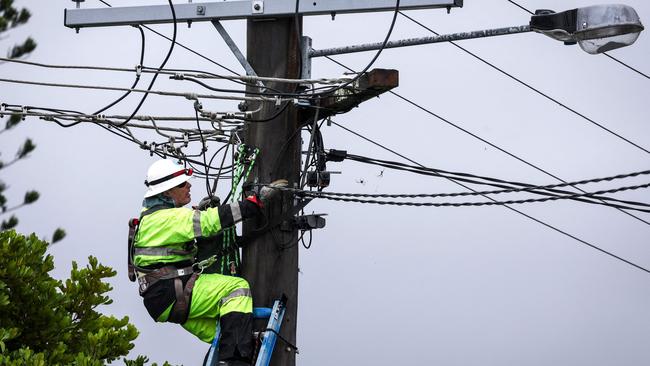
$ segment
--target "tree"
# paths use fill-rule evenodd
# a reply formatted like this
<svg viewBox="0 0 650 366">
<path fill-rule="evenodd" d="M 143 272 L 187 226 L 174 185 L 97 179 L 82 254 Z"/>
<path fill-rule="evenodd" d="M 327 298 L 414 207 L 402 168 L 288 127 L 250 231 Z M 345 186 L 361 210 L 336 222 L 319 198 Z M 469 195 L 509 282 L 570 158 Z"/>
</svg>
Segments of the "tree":
<svg viewBox="0 0 650 366">
<path fill-rule="evenodd" d="M 25 8 L 19 10 L 13 7 L 13 0 L 0 0 L 0 34 L 6 31 L 26 23 L 31 17 L 31 13 Z M 23 202 L 12 207 L 7 207 L 7 199 L 4 193 L 8 186 L 0 179 L 0 215 L 6 214 L 10 212 L 37 201 L 40 196 L 36 190 L 26 191 Z M 7 162 L 0 160 L 0 170 L 8 167 L 20 160 L 27 158 L 36 147 L 32 140 L 28 138 L 18 150 L 14 158 Z M 23 43 L 15 45 L 8 51 L 7 58 L 18 58 L 26 56 L 36 48 L 36 43 L 30 36 Z M 18 114 L 11 114 L 7 120 L 4 127 L 0 129 L 0 134 L 15 128 L 24 118 Z M 19 219 L 13 214 L 7 219 L 3 219 L 0 225 L 0 230 L 6 230 L 17 227 Z M 62 240 L 66 234 L 63 229 L 57 228 L 53 234 L 52 239 L 52 243 Z"/>
<path fill-rule="evenodd" d="M 0 0 L 0 34 L 11 29 L 24 24 L 30 19 L 31 13 L 25 8 L 19 10 L 13 7 L 13 0 Z M 32 52 L 36 47 L 36 42 L 30 37 L 29 37 L 20 44 L 15 45 L 8 51 L 8 58 L 20 58 Z"/>
<path fill-rule="evenodd" d="M 120 319 L 100 314 L 96 308 L 113 303 L 107 294 L 113 288 L 103 280 L 117 274 L 112 268 L 101 265 L 95 257 L 90 256 L 86 267 L 81 269 L 74 261 L 69 278 L 64 281 L 53 279 L 48 273 L 54 268 L 54 258 L 45 252 L 49 244 L 39 239 L 33 234 L 27 237 L 12 230 L 0 232 L 0 365 L 32 365 L 36 366 L 65 365 L 79 365 L 96 366 L 115 361 L 127 355 L 139 333 L 126 316 Z M 149 360 L 143 356 L 139 356 L 134 360 L 123 360 L 127 366 L 142 366 Z"/>
</svg>

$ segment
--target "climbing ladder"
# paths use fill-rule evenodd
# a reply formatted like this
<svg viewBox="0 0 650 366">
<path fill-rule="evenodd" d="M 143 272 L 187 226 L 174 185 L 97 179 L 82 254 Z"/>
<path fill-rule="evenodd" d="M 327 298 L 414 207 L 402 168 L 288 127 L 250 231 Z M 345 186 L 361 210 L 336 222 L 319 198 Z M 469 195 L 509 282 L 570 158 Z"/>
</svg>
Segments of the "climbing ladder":
<svg viewBox="0 0 650 366">
<path fill-rule="evenodd" d="M 273 308 L 253 308 L 253 317 L 256 319 L 269 319 L 266 328 L 263 332 L 263 337 L 256 361 L 254 366 L 268 366 L 270 361 L 281 325 L 285 311 L 287 298 L 283 295 L 281 299 L 274 302 Z M 220 333 L 220 326 L 218 323 L 215 336 L 203 366 L 217 366 L 218 362 L 218 352 Z"/>
</svg>

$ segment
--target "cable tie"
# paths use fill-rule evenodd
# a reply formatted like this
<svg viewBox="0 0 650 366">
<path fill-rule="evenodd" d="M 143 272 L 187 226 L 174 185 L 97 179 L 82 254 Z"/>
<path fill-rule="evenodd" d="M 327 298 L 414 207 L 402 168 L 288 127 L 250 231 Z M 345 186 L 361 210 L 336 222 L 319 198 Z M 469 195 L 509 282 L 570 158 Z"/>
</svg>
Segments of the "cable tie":
<svg viewBox="0 0 650 366">
<path fill-rule="evenodd" d="M 198 101 L 198 97 L 196 93 L 183 93 L 184 97 L 189 100 L 194 100 Z"/>
<path fill-rule="evenodd" d="M 21 116 L 22 121 L 25 121 L 26 117 L 27 109 L 25 106 L 22 106 L 21 108 L 22 118 Z"/>
<path fill-rule="evenodd" d="M 135 69 L 136 73 L 137 76 L 141 76 L 142 70 L 142 65 L 136 65 Z"/>
<path fill-rule="evenodd" d="M 170 77 L 171 79 L 178 80 L 184 80 L 185 77 L 183 73 L 175 73 L 174 75 Z"/>
<path fill-rule="evenodd" d="M 149 147 L 150 152 L 150 156 L 153 156 L 155 151 L 156 146 L 155 142 L 152 142 L 150 146 Z"/>
<path fill-rule="evenodd" d="M 186 132 L 183 136 L 184 143 L 184 147 L 188 147 L 189 140 L 189 136 Z"/>
<path fill-rule="evenodd" d="M 275 99 L 275 106 L 278 107 L 281 105 L 281 100 L 279 96 L 276 96 Z"/>
</svg>

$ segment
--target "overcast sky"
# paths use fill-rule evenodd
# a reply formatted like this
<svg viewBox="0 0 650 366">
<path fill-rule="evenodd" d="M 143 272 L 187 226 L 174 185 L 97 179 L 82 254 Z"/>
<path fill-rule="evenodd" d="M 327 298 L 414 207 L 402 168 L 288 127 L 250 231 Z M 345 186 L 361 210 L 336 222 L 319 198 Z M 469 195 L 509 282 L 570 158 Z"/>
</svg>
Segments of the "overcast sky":
<svg viewBox="0 0 650 366">
<path fill-rule="evenodd" d="M 650 363 L 650 274 L 597 251 L 569 237 L 503 207 L 413 208 L 315 201 L 307 209 L 327 214 L 327 228 L 315 232 L 311 250 L 301 248 L 297 361 L 300 365 L 415 364 L 460 365 L 641 365 Z M 2 160 L 8 160 L 27 135 L 39 146 L 29 159 L 3 171 L 9 202 L 18 203 L 26 189 L 37 189 L 43 195 L 37 203 L 19 211 L 21 232 L 48 236 L 59 225 L 66 229 L 69 237 L 49 250 L 56 258 L 56 277 L 67 277 L 72 259 L 84 264 L 90 254 L 118 271 L 111 296 L 115 301 L 105 312 L 129 317 L 141 332 L 132 355 L 145 354 L 155 361 L 199 365 L 208 347 L 176 325 L 154 323 L 145 311 L 135 285 L 127 281 L 125 257 L 126 220 L 139 214 L 146 170 L 153 160 L 146 151 L 97 127 L 86 124 L 67 129 L 33 118 L 0 138 Z M 373 67 L 398 69 L 401 85 L 394 91 L 486 140 L 567 181 L 608 176 L 650 169 L 650 155 L 555 104 L 451 45 L 439 44 L 384 51 Z M 650 80 L 604 56 L 593 56 L 535 33 L 460 42 L 477 55 L 644 148 L 650 150 Z M 552 184 L 558 181 L 391 95 L 383 95 L 334 120 L 429 167 L 541 184 Z M 45 63 L 134 67 L 139 60 L 140 36 L 132 27 L 82 29 L 79 34 L 63 26 L 63 8 L 75 6 L 71 1 L 15 0 L 34 13 L 28 25 L 10 32 L 0 43 L 5 49 L 31 34 L 40 45 L 28 60 Z M 650 226 L 612 208 L 561 201 L 514 207 L 575 237 L 650 269 Z M 462 191 L 449 181 L 346 162 L 327 165 L 342 174 L 333 176 L 329 191 L 369 193 L 425 193 Z M 408 14 L 439 33 L 446 33 L 527 24 L 529 15 L 505 0 L 466 1 L 462 9 L 413 11 Z M 384 40 L 392 13 L 306 17 L 303 28 L 316 49 Z M 0 102 L 92 112 L 115 99 L 120 93 L 1 84 Z M 56 71 L 21 65 L 1 64 L 0 77 L 31 80 L 129 87 L 133 74 L 92 71 Z M 211 25 L 194 23 L 190 29 L 179 24 L 178 41 L 241 73 L 242 69 Z M 399 161 L 394 155 L 333 126 L 322 129 L 326 148 L 344 149 L 355 154 Z M 182 98 L 150 96 L 140 113 L 152 115 L 193 115 L 192 103 Z M 643 33 L 636 44 L 610 54 L 643 72 L 650 73 L 650 39 Z M 166 67 L 226 72 L 177 47 Z M 147 31 L 145 65 L 159 66 L 170 43 Z M 526 8 L 561 10 L 604 2 L 598 1 L 520 0 Z M 400 15 L 391 39 L 428 36 L 429 32 Z M 337 77 L 345 71 L 326 59 L 313 62 L 313 77 Z M 207 93 L 196 86 L 160 77 L 154 89 Z M 223 22 L 238 46 L 245 49 L 245 21 Z M 373 52 L 336 57 L 351 68 L 362 69 L 373 56 Z M 586 187 L 595 190 L 649 182 L 647 177 Z M 130 114 L 140 97 L 132 96 L 111 110 L 115 114 Z M 640 0 L 628 0 L 644 21 L 650 13 L 650 3 Z M 207 110 L 236 110 L 236 103 L 204 101 Z M 618 194 L 625 199 L 648 201 L 647 189 Z M 206 193 L 198 180 L 193 181 L 192 197 L 196 202 Z M 111 1 L 111 5 L 163 4 L 167 1 Z M 82 7 L 104 7 L 99 1 L 87 0 Z M 154 28 L 171 36 L 171 24 Z M 650 214 L 635 213 L 648 222 Z"/>
</svg>

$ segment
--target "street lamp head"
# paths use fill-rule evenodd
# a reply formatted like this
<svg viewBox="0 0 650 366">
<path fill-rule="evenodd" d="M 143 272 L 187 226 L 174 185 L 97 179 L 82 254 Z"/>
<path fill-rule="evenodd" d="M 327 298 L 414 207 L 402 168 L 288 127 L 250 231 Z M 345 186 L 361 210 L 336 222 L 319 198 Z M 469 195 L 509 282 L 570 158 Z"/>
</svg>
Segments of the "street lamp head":
<svg viewBox="0 0 650 366">
<path fill-rule="evenodd" d="M 531 17 L 530 25 L 532 30 L 546 35 L 554 39 L 570 44 L 579 43 L 582 49 L 591 54 L 597 54 L 633 44 L 644 29 L 637 13 L 632 7 L 624 5 L 595 5 L 556 13 L 550 10 L 538 10 L 535 15 Z"/>
</svg>

